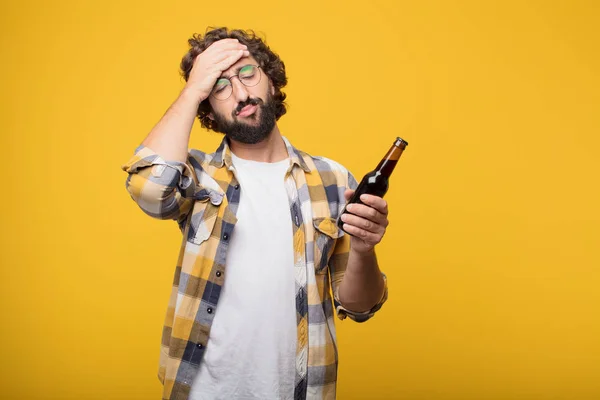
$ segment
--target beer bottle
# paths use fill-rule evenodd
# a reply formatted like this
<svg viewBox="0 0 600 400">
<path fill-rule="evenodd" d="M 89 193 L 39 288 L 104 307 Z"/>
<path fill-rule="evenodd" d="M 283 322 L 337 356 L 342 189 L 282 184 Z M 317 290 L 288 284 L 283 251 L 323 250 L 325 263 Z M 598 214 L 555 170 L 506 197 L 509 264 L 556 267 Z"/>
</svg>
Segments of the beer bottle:
<svg viewBox="0 0 600 400">
<path fill-rule="evenodd" d="M 342 215 L 347 212 L 346 208 L 349 204 L 354 203 L 364 204 L 360 199 L 361 194 L 369 194 L 381 197 L 387 192 L 389 185 L 389 179 L 400 157 L 408 143 L 408 142 L 398 137 L 387 153 L 374 170 L 366 174 L 361 181 L 352 197 L 346 204 L 336 223 L 341 230 L 344 223 L 341 219 Z"/>
</svg>

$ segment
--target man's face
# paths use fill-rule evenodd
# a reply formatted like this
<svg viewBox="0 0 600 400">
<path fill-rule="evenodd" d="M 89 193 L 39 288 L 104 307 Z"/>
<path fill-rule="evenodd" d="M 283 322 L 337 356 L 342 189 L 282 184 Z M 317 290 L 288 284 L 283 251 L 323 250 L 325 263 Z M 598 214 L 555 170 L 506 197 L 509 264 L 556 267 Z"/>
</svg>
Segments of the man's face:
<svg viewBox="0 0 600 400">
<path fill-rule="evenodd" d="M 248 65 L 259 65 L 253 57 L 244 57 L 227 70 L 222 73 L 221 78 L 229 78 L 229 82 L 217 80 L 217 85 L 230 83 L 231 93 L 227 99 L 220 100 L 211 95 L 209 101 L 213 111 L 208 116 L 214 121 L 213 126 L 216 130 L 223 133 L 232 140 L 248 144 L 255 144 L 267 138 L 275 126 L 276 118 L 276 107 L 273 99 L 274 89 L 268 76 L 260 69 L 256 69 L 255 73 L 260 75 L 260 81 L 253 86 L 246 86 L 242 82 L 253 82 L 242 77 L 248 69 Z"/>
</svg>

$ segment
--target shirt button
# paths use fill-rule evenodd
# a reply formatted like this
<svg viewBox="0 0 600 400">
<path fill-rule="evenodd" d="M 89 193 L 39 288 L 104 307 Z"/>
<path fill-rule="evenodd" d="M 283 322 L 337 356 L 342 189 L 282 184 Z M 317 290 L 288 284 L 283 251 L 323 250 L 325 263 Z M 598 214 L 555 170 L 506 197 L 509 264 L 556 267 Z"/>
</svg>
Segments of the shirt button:
<svg viewBox="0 0 600 400">
<path fill-rule="evenodd" d="M 239 184 L 236 184 L 234 187 L 235 190 L 238 190 L 240 186 Z"/>
<path fill-rule="evenodd" d="M 223 240 L 227 241 L 229 237 L 227 233 L 223 234 Z"/>
<path fill-rule="evenodd" d="M 203 344 L 201 343 L 197 343 L 197 348 L 202 349 L 203 348 Z"/>
<path fill-rule="evenodd" d="M 213 309 L 212 308 L 208 308 L 207 311 L 210 315 L 213 311 Z"/>
<path fill-rule="evenodd" d="M 216 274 L 217 277 L 219 277 L 223 274 L 219 271 L 217 271 Z"/>
</svg>

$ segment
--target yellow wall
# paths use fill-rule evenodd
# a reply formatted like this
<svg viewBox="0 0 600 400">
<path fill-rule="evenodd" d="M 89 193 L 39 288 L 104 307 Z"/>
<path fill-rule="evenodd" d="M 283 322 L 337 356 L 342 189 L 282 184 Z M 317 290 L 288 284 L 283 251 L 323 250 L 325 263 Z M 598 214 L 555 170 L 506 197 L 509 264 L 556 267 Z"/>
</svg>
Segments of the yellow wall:
<svg viewBox="0 0 600 400">
<path fill-rule="evenodd" d="M 339 160 L 359 177 L 372 168 L 398 134 L 410 143 L 392 179 L 389 195 L 391 226 L 379 250 L 380 262 L 389 279 L 390 300 L 369 324 L 338 323 L 341 356 L 339 399 L 600 399 L 600 160 L 598 2 L 483 1 L 297 1 L 162 2 L 146 1 L 3 2 L 0 8 L 0 124 L 3 173 L 1 263 L 2 352 L 1 399 L 158 399 L 161 393 L 156 374 L 161 329 L 179 244 L 177 224 L 149 219 L 138 210 L 124 189 L 125 173 L 119 169 L 182 88 L 177 69 L 189 35 L 210 25 L 250 28 L 266 33 L 269 44 L 283 57 L 289 73 L 289 111 L 279 126 L 298 148 Z M 192 146 L 212 152 L 221 137 L 194 127 Z"/>
</svg>

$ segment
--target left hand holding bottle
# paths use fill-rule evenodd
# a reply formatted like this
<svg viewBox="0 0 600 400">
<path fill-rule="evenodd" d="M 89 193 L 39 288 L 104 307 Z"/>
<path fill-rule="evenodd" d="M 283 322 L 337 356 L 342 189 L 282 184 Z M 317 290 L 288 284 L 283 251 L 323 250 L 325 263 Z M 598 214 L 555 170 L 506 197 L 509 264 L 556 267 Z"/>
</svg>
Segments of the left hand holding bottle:
<svg viewBox="0 0 600 400">
<path fill-rule="evenodd" d="M 383 198 L 372 195 L 363 194 L 360 199 L 365 204 L 360 204 L 356 203 L 348 205 L 346 209 L 348 212 L 344 214 L 341 218 L 344 223 L 343 229 L 347 232 L 351 234 L 351 249 L 360 253 L 367 253 L 372 251 L 375 245 L 381 241 L 386 231 L 389 222 L 387 218 L 388 214 L 388 208 L 387 203 Z M 355 192 L 353 190 L 347 189 L 344 194 L 347 202 Z"/>
</svg>

